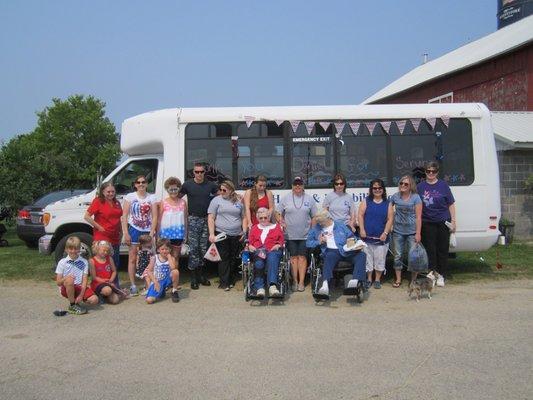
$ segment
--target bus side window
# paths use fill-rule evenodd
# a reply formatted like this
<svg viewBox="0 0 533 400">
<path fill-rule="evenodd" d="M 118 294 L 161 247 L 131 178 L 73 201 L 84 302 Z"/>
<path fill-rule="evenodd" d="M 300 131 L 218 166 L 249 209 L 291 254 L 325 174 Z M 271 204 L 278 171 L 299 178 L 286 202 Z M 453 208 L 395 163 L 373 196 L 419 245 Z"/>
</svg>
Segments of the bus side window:
<svg viewBox="0 0 533 400">
<path fill-rule="evenodd" d="M 147 191 L 154 194 L 157 175 L 158 159 L 145 159 L 143 160 L 134 160 L 129 163 L 117 174 L 113 178 L 113 183 L 116 190 L 116 194 L 121 196 L 134 191 L 134 182 L 138 175 L 144 175 L 148 182 Z"/>
</svg>

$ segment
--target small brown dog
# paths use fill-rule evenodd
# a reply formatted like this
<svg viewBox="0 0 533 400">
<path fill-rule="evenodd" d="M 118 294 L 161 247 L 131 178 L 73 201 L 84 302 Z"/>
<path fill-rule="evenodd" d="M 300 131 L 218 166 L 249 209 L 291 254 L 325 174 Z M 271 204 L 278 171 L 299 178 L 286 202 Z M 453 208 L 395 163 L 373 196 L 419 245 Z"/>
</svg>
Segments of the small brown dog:
<svg viewBox="0 0 533 400">
<path fill-rule="evenodd" d="M 428 299 L 431 299 L 431 293 L 435 285 L 439 275 L 436 271 L 431 271 L 424 277 L 418 278 L 413 281 L 409 284 L 408 293 L 409 298 L 412 298 L 412 293 L 415 292 L 416 294 L 416 298 L 417 302 L 419 301 L 422 293 L 425 292 L 427 293 Z"/>
</svg>

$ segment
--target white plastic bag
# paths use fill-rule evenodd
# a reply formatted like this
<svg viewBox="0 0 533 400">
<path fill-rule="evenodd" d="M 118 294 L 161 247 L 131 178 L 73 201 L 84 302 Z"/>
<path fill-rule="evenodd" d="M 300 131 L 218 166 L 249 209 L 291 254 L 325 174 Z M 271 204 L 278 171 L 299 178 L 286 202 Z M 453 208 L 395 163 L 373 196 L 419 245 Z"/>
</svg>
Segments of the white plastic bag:
<svg viewBox="0 0 533 400">
<path fill-rule="evenodd" d="M 208 260 L 213 262 L 217 262 L 221 261 L 221 258 L 218 250 L 215 243 L 212 243 L 204 256 L 204 258 Z"/>
<path fill-rule="evenodd" d="M 203 258 L 213 262 L 217 262 L 221 261 L 221 258 L 217 247 L 216 246 L 216 242 L 219 242 L 226 239 L 227 238 L 227 234 L 223 232 L 222 232 L 215 236 L 215 242 L 211 244 Z"/>
<path fill-rule="evenodd" d="M 455 233 L 450 233 L 449 243 L 449 247 L 452 248 L 458 247 L 457 246 L 457 241 Z"/>
</svg>

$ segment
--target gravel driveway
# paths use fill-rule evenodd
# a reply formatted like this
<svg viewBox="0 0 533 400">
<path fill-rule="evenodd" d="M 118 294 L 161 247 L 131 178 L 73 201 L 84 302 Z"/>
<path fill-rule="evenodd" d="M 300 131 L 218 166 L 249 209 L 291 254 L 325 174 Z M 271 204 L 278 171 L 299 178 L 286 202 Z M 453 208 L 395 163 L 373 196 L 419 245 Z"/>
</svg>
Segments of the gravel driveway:
<svg viewBox="0 0 533 400">
<path fill-rule="evenodd" d="M 405 285 L 395 290 L 387 284 L 380 290 L 371 289 L 369 299 L 362 304 L 349 303 L 344 296 L 324 305 L 315 305 L 309 291 L 293 294 L 285 303 L 265 304 L 244 302 L 241 291 L 224 292 L 213 287 L 191 292 L 188 287 L 181 291 L 182 301 L 176 305 L 168 299 L 151 306 L 145 305 L 139 296 L 116 306 L 104 305 L 91 310 L 87 316 L 54 317 L 51 311 L 65 305 L 52 284 L 5 283 L 0 286 L 0 395 L 1 399 L 179 399 L 260 399 L 264 398 L 349 399 L 532 399 L 533 393 L 533 281 L 524 280 L 449 286 L 436 290 L 432 300 L 408 301 Z"/>
</svg>

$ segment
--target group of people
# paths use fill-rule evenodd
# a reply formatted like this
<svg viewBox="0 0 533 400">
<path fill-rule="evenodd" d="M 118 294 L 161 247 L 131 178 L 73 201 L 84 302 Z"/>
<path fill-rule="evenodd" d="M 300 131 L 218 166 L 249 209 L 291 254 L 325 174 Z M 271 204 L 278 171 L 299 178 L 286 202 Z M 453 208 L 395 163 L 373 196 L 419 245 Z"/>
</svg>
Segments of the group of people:
<svg viewBox="0 0 533 400">
<path fill-rule="evenodd" d="M 328 282 L 340 259 L 354 263 L 353 282 L 362 281 L 368 287 L 380 288 L 391 235 L 393 244 L 395 277 L 393 287 L 401 286 L 401 272 L 404 267 L 403 256 L 416 243 L 422 242 L 428 254 L 429 268 L 446 274 L 450 231 L 455 231 L 455 213 L 454 198 L 448 185 L 438 178 L 439 164 L 431 162 L 425 167 L 426 179 L 417 185 L 409 174 L 399 180 L 398 192 L 388 199 L 384 182 L 380 179 L 372 180 L 365 200 L 357 207 L 352 195 L 346 192 L 347 182 L 343 174 L 335 174 L 333 181 L 333 191 L 327 194 L 320 212 L 312 196 L 305 192 L 304 180 L 299 175 L 293 178 L 291 191 L 282 197 L 276 207 L 272 193 L 267 187 L 267 177 L 257 176 L 253 187 L 240 196 L 231 181 L 225 181 L 219 186 L 205 179 L 205 165 L 199 162 L 194 165 L 192 178 L 182 184 L 178 178 L 170 177 L 165 182 L 166 197 L 160 201 L 147 191 L 147 177 L 140 175 L 134 182 L 135 190 L 124 197 L 123 205 L 118 201 L 112 183 L 104 183 L 86 213 L 84 218 L 94 229 L 93 256 L 88 262 L 79 256 L 80 241 L 72 236 L 67 242 L 67 255 L 57 266 L 57 282 L 63 296 L 70 300 L 69 312 L 83 314 L 82 301 L 92 304 L 103 299 L 115 305 L 125 294 L 118 281 L 119 251 L 121 240 L 129 246 L 128 271 L 130 282 L 129 295 L 139 294 L 135 279 L 143 279 L 146 303 L 152 303 L 165 296 L 166 290 L 172 288 L 172 301 L 179 302 L 179 255 L 188 251 L 188 266 L 191 276 L 191 289 L 196 290 L 202 285 L 209 286 L 204 256 L 210 244 L 215 243 L 221 260 L 218 264 L 219 288 L 228 291 L 234 286 L 238 275 L 240 251 L 245 244 L 253 255 L 256 272 L 266 269 L 266 286 L 264 273 L 257 273 L 253 286 L 259 296 L 265 295 L 265 286 L 271 295 L 278 293 L 277 268 L 284 248 L 288 249 L 294 291 L 304 291 L 309 249 L 320 246 L 324 260 L 324 280 L 319 292 L 329 294 Z M 345 251 L 346 242 L 352 238 L 359 238 L 366 244 L 361 251 Z M 411 269 L 413 279 L 422 271 Z M 90 268 L 92 283 L 87 283 Z"/>
</svg>

